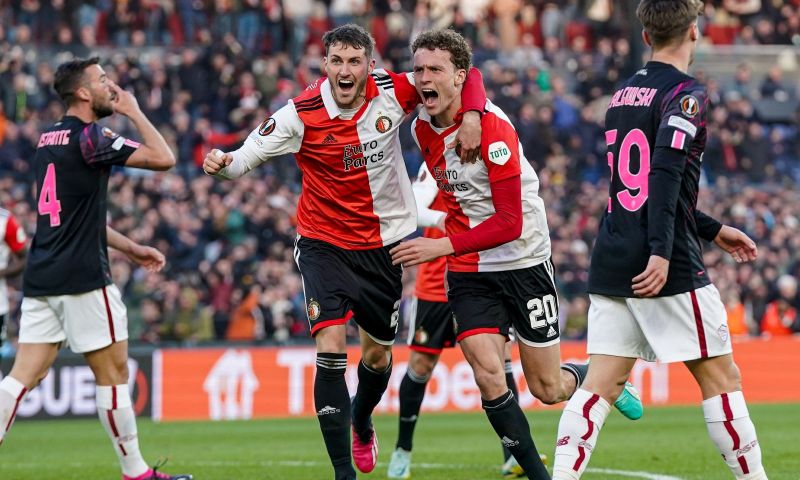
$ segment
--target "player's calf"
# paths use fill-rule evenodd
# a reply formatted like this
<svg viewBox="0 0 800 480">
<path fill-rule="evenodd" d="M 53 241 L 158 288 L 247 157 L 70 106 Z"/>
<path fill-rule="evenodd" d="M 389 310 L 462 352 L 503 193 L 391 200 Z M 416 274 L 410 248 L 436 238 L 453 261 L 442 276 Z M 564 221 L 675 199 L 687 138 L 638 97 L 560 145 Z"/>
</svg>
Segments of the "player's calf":
<svg viewBox="0 0 800 480">
<path fill-rule="evenodd" d="M 578 480 L 586 468 L 595 445 L 600 431 L 610 411 L 611 405 L 599 395 L 583 389 L 578 389 L 567 404 L 562 414 L 558 430 L 553 473 L 553 480 Z"/>
<path fill-rule="evenodd" d="M 28 391 L 28 389 L 19 381 L 9 375 L 4 378 L 0 382 L 0 444 L 2 444 L 5 435 L 10 429 L 14 421 L 18 408 Z"/>
</svg>

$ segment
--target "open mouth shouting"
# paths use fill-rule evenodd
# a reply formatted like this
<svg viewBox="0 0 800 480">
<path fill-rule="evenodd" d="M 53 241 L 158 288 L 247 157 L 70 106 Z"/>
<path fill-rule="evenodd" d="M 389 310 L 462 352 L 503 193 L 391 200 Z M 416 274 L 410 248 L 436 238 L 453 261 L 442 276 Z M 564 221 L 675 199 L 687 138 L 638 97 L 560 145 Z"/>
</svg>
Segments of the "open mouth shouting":
<svg viewBox="0 0 800 480">
<path fill-rule="evenodd" d="M 337 83 L 338 88 L 343 95 L 348 95 L 354 93 L 355 87 L 355 82 L 352 80 L 339 79 Z"/>
<path fill-rule="evenodd" d="M 427 108 L 431 108 L 437 105 L 439 96 L 438 92 L 432 89 L 428 88 L 423 88 L 421 91 L 423 99 L 423 105 Z"/>
</svg>

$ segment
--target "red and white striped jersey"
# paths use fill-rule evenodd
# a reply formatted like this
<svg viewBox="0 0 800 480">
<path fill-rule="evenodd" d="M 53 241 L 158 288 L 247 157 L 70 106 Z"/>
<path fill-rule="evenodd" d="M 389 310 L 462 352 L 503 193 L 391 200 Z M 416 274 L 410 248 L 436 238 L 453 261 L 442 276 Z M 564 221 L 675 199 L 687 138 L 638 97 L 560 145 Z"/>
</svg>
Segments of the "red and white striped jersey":
<svg viewBox="0 0 800 480">
<path fill-rule="evenodd" d="M 276 112 L 249 135 L 242 147 L 233 153 L 234 162 L 243 161 L 246 172 L 272 157 L 294 152 L 303 177 L 297 214 L 299 235 L 328 242 L 345 249 L 356 250 L 378 248 L 401 240 L 416 229 L 416 210 L 410 182 L 403 159 L 398 130 L 405 116 L 416 108 L 419 98 L 414 86 L 412 74 L 397 74 L 377 68 L 366 80 L 366 101 L 351 119 L 343 118 L 332 94 L 330 82 L 326 79 L 321 80 Z"/>
<path fill-rule="evenodd" d="M 412 184 L 419 215 L 419 226 L 424 227 L 423 236 L 430 238 L 443 238 L 446 234 L 438 228 L 422 222 L 424 209 L 431 211 L 446 212 L 447 208 L 442 193 L 437 187 L 436 182 L 428 170 L 425 163 L 421 164 L 416 181 Z M 419 265 L 415 286 L 415 296 L 420 299 L 431 302 L 447 302 L 447 296 L 445 288 L 445 279 L 447 263 L 446 257 L 441 257 Z"/>
<path fill-rule="evenodd" d="M 21 228 L 13 215 L 7 210 L 0 208 L 0 270 L 4 269 L 8 267 L 10 257 L 12 253 L 17 253 L 25 247 L 27 240 L 26 232 Z M 6 279 L 0 276 L 0 316 L 9 313 L 9 303 Z"/>
<path fill-rule="evenodd" d="M 481 158 L 473 164 L 462 164 L 455 150 L 444 147 L 455 139 L 461 122 L 446 128 L 438 128 L 432 125 L 430 116 L 423 110 L 412 124 L 412 133 L 423 154 L 427 166 L 443 195 L 448 211 L 445 223 L 448 236 L 466 232 L 480 224 L 495 214 L 490 184 L 516 176 L 521 176 L 522 193 L 523 226 L 521 235 L 518 239 L 488 250 L 448 258 L 448 270 L 459 272 L 484 271 L 501 271 L 525 268 L 539 264 L 550 258 L 550 242 L 543 200 L 538 195 L 539 179 L 524 155 L 517 134 L 507 116 L 488 100 L 482 120 Z"/>
</svg>

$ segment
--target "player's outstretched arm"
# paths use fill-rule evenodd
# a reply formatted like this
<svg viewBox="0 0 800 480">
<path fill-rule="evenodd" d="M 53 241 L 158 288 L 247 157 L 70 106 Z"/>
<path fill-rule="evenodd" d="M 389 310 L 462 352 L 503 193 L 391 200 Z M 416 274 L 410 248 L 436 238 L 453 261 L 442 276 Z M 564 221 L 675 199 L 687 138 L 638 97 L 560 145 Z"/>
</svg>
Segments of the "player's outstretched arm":
<svg viewBox="0 0 800 480">
<path fill-rule="evenodd" d="M 216 149 L 207 154 L 204 160 L 203 169 L 205 173 L 219 178 L 230 179 L 239 178 L 270 159 L 281 155 L 298 152 L 302 144 L 304 135 L 304 125 L 298 114 L 293 102 L 293 100 L 265 120 L 249 134 L 242 146 L 233 152 L 222 152 Z"/>
<path fill-rule="evenodd" d="M 445 226 L 444 222 L 446 215 L 445 211 L 435 210 L 429 208 L 437 196 L 439 191 L 435 181 L 427 168 L 426 164 L 423 162 L 419 170 L 416 181 L 412 184 L 412 188 L 417 206 L 417 224 L 419 228 L 435 227 L 445 232 Z"/>
<path fill-rule="evenodd" d="M 145 268 L 148 272 L 159 272 L 165 265 L 165 258 L 163 254 L 156 249 L 151 247 L 138 244 L 132 240 L 108 226 L 106 228 L 108 245 L 113 248 L 123 253 L 134 263 Z"/>
<path fill-rule="evenodd" d="M 115 93 L 115 97 L 112 101 L 112 107 L 116 113 L 124 115 L 130 119 L 142 138 L 142 143 L 137 149 L 125 162 L 125 166 L 129 167 L 161 171 L 168 170 L 176 165 L 175 156 L 166 141 L 156 128 L 147 118 L 141 110 L 136 99 L 133 94 L 122 89 L 112 82 L 111 86 Z"/>
</svg>

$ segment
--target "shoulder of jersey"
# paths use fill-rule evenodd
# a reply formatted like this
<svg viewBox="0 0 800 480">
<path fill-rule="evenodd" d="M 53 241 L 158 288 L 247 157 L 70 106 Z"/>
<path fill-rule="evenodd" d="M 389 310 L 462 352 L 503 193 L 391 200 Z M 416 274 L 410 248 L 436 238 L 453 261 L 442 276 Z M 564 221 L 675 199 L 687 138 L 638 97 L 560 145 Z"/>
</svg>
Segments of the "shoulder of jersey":
<svg viewBox="0 0 800 480">
<path fill-rule="evenodd" d="M 511 121 L 504 111 L 490 101 L 487 101 L 482 118 L 482 125 L 497 125 L 501 123 L 506 123 L 513 128 Z"/>
<path fill-rule="evenodd" d="M 371 75 L 375 82 L 377 86 L 384 90 L 389 90 L 394 88 L 394 83 L 393 79 L 386 70 L 380 69 L 375 69 Z"/>
<path fill-rule="evenodd" d="M 304 91 L 299 95 L 293 98 L 292 101 L 297 112 L 310 111 L 317 110 L 324 107 L 321 92 L 321 86 L 325 79 L 321 78 L 312 84 Z"/>
</svg>

